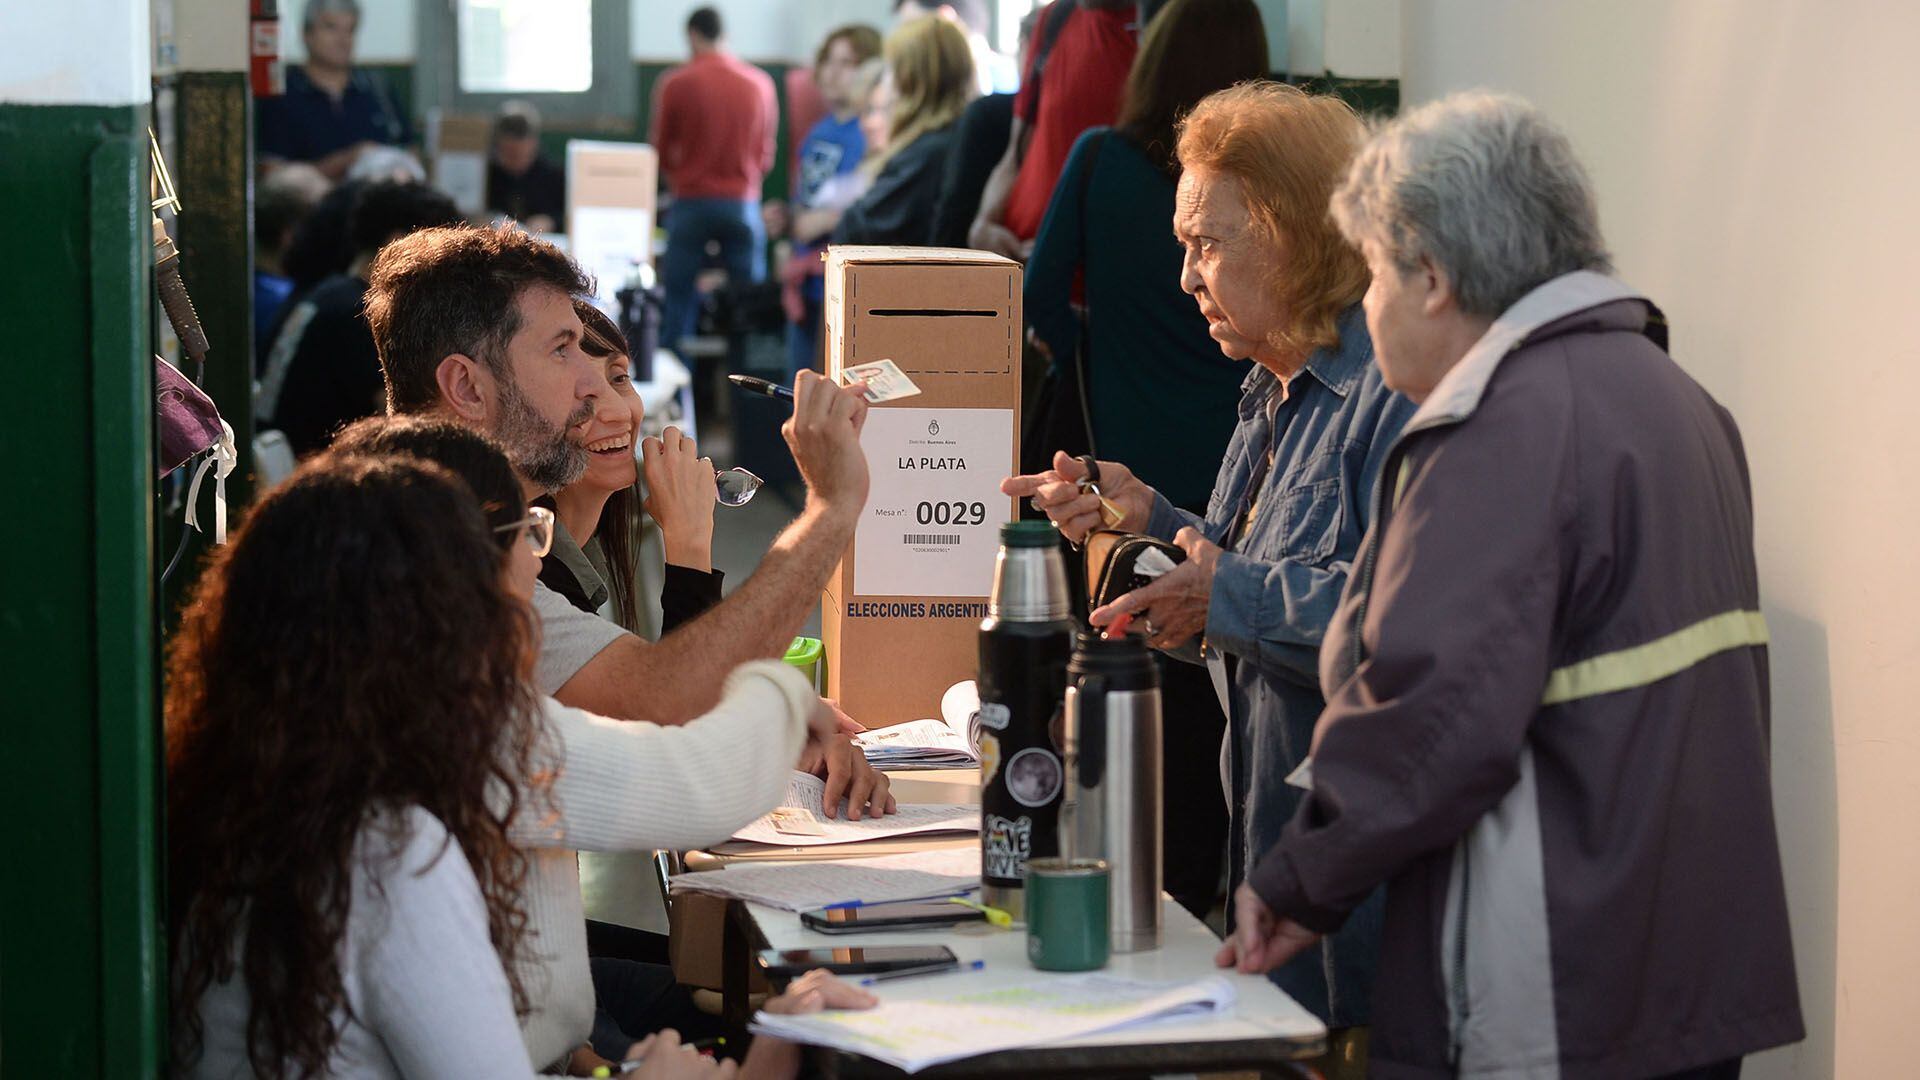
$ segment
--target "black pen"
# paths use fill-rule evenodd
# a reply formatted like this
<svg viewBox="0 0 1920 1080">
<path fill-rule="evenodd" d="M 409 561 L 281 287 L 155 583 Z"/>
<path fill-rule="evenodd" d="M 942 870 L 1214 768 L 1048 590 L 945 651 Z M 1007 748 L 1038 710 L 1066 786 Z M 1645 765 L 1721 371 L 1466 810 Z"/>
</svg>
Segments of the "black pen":
<svg viewBox="0 0 1920 1080">
<path fill-rule="evenodd" d="M 739 374 L 729 374 L 726 378 L 735 385 L 747 391 L 760 394 L 769 397 L 791 401 L 795 400 L 795 394 L 791 388 L 758 378 Z"/>
</svg>

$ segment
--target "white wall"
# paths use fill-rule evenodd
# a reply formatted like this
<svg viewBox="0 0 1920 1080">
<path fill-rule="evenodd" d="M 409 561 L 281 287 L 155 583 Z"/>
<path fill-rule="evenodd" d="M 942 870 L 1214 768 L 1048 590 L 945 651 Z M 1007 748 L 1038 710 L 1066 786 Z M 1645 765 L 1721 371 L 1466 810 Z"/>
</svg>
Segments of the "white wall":
<svg viewBox="0 0 1920 1080">
<path fill-rule="evenodd" d="M 163 6 L 170 7 L 171 38 L 175 48 L 174 65 L 177 70 L 205 72 L 243 72 L 248 70 L 250 58 L 248 0 L 154 0 L 156 12 Z"/>
<path fill-rule="evenodd" d="M 118 0 L 65 0 L 59 3 L 9 3 L 0 38 L 0 103 L 43 105 L 125 105 L 145 102 L 151 99 L 151 55 L 149 13 L 144 4 Z"/>
<path fill-rule="evenodd" d="M 1410 0 L 1403 6 L 1403 101 L 1411 105 L 1457 88 L 1489 86 L 1523 93 L 1564 124 L 1594 176 L 1620 272 L 1662 304 L 1672 319 L 1675 356 L 1734 412 L 1743 428 L 1754 479 L 1763 595 L 1772 632 L 1775 799 L 1787 872 L 1809 1041 L 1750 1064 L 1755 1078 L 1914 1076 L 1914 1006 L 1920 997 L 1920 706 L 1914 690 L 1920 663 L 1920 307 L 1915 255 L 1920 249 L 1920 126 L 1911 117 L 1920 82 L 1911 47 L 1920 39 L 1920 7 L 1858 0 L 1624 0 L 1584 5 L 1452 0 L 1443 6 Z"/>
<path fill-rule="evenodd" d="M 1326 0 L 1287 0 L 1286 47 L 1283 66 L 1289 77 L 1296 77 L 1320 74 L 1326 70 L 1324 53 L 1325 13 Z M 1276 65 L 1282 59 L 1275 57 Z"/>
<path fill-rule="evenodd" d="M 1326 0 L 1321 45 L 1324 69 L 1338 76 L 1361 79 L 1397 77 L 1400 73 L 1400 30 L 1401 14 L 1399 0 Z"/>
<path fill-rule="evenodd" d="M 704 2 L 720 12 L 727 30 L 728 47 L 739 56 L 754 61 L 810 61 L 819 42 L 833 27 L 852 22 L 864 22 L 885 33 L 892 25 L 892 0 L 634 0 L 631 31 L 633 57 L 644 60 L 676 60 L 686 57 L 685 17 Z"/>
</svg>

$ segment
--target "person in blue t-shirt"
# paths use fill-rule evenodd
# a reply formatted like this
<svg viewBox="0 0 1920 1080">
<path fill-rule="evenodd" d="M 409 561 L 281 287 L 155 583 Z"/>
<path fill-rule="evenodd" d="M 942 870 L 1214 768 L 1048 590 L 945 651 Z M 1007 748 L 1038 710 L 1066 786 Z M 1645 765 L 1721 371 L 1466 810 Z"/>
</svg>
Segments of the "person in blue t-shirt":
<svg viewBox="0 0 1920 1080">
<path fill-rule="evenodd" d="M 859 69 L 878 58 L 882 43 L 877 29 L 855 23 L 835 29 L 826 37 L 816 55 L 813 77 L 829 112 L 807 133 L 798 153 L 799 170 L 793 181 L 794 247 L 785 275 L 783 297 L 789 318 L 790 373 L 817 366 L 824 284 L 818 252 L 838 222 L 841 211 L 860 194 L 858 167 L 870 149 L 860 123 L 864 94 L 859 91 Z"/>
</svg>

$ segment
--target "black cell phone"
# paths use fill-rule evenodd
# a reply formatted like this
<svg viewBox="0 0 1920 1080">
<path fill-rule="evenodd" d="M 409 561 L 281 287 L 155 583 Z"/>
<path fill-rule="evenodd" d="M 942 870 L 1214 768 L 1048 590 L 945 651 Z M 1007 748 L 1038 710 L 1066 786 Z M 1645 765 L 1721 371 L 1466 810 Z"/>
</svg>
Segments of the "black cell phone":
<svg viewBox="0 0 1920 1080">
<path fill-rule="evenodd" d="M 879 946 L 867 947 L 784 950 L 769 949 L 759 952 L 759 963 L 770 978 L 785 981 L 819 967 L 836 974 L 870 974 L 910 968 L 959 963 L 954 954 L 946 946 Z"/>
<path fill-rule="evenodd" d="M 810 929 L 827 934 L 849 934 L 887 930 L 951 927 L 962 923 L 984 920 L 983 912 L 961 905 L 941 900 L 883 903 L 847 908 L 832 908 L 802 912 L 802 923 Z"/>
</svg>

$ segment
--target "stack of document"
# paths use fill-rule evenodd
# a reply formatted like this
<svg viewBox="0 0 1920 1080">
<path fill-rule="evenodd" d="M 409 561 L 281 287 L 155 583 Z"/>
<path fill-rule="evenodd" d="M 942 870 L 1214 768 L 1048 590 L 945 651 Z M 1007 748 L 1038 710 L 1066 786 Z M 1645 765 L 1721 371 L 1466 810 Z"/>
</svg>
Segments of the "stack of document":
<svg viewBox="0 0 1920 1080">
<path fill-rule="evenodd" d="M 1217 1015 L 1233 1009 L 1235 990 L 1223 977 L 1209 976 L 1185 982 L 1151 982 L 1100 974 L 1037 977 L 1033 971 L 998 972 L 987 970 L 888 986 L 875 1009 L 795 1015 L 756 1014 L 751 1031 L 863 1055 L 911 1073 L 942 1063 L 994 1052 L 1061 1041 L 1177 1017 Z"/>
<path fill-rule="evenodd" d="M 952 805 L 901 805 L 896 812 L 879 818 L 848 819 L 848 810 L 844 799 L 832 819 L 824 816 L 824 781 L 812 775 L 796 771 L 790 777 L 788 793 L 782 805 L 736 832 L 733 839 L 782 846 L 813 846 L 846 844 L 920 834 L 980 832 L 980 810 L 978 804 Z"/>
<path fill-rule="evenodd" d="M 889 727 L 872 729 L 858 734 L 854 740 L 874 767 L 882 770 L 975 768 L 980 764 L 978 749 L 979 738 L 978 697 L 975 681 L 968 680 L 952 686 L 942 698 L 940 718 L 919 719 Z"/>
<path fill-rule="evenodd" d="M 880 857 L 802 862 L 739 862 L 717 870 L 676 875 L 669 884 L 673 893 L 694 892 L 727 897 L 790 911 L 799 911 L 955 896 L 980 886 L 980 854 L 975 848 L 914 852 Z"/>
</svg>

